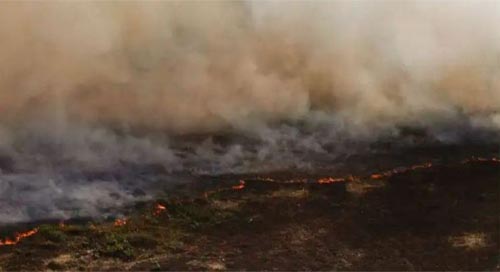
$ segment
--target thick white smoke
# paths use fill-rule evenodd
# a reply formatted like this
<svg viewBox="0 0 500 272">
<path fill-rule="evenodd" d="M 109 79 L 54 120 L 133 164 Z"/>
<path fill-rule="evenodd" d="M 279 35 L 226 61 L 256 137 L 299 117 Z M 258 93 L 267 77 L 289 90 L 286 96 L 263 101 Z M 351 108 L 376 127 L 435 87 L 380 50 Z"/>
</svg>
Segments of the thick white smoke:
<svg viewBox="0 0 500 272">
<path fill-rule="evenodd" d="M 176 133 L 211 131 L 281 120 L 302 118 L 315 110 L 333 113 L 355 124 L 371 126 L 375 123 L 412 121 L 431 118 L 435 115 L 452 115 L 459 109 L 469 114 L 498 111 L 500 100 L 499 82 L 500 34 L 495 27 L 500 21 L 500 5 L 495 1 L 405 2 L 362 1 L 298 2 L 285 5 L 279 2 L 138 2 L 121 3 L 83 2 L 3 2 L 0 16 L 1 100 L 2 121 L 7 126 L 22 127 L 31 122 L 50 121 L 50 126 L 64 130 L 66 123 L 81 122 L 85 124 L 163 129 Z M 498 115 L 490 121 L 498 126 Z"/>
<path fill-rule="evenodd" d="M 496 29 L 500 22 L 500 3 L 496 1 L 359 1 L 248 2 L 216 1 L 38 2 L 5 1 L 0 3 L 0 167 L 4 174 L 0 179 L 0 200 L 7 206 L 0 214 L 0 222 L 67 215 L 57 203 L 72 199 L 91 215 L 97 205 L 92 194 L 80 193 L 95 190 L 112 193 L 127 201 L 135 197 L 120 186 L 127 178 L 104 176 L 90 180 L 91 173 L 120 172 L 138 165 L 159 165 L 167 172 L 216 173 L 312 167 L 317 160 L 327 164 L 350 154 L 366 150 L 366 146 L 384 137 L 398 137 L 405 128 L 421 128 L 438 141 L 453 142 L 476 138 L 483 142 L 495 142 L 500 128 L 500 32 Z M 48 210 L 40 214 L 27 211 L 36 204 Z M 17 198 L 17 191 L 24 204 L 13 204 Z M 107 203 L 116 203 L 112 197 Z"/>
</svg>

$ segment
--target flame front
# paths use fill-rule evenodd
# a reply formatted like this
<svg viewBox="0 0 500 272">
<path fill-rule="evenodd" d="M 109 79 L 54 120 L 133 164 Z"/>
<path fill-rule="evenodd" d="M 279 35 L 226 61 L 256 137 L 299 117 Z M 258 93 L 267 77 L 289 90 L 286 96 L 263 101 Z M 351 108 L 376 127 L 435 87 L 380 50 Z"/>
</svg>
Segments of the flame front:
<svg viewBox="0 0 500 272">
<path fill-rule="evenodd" d="M 162 213 L 166 211 L 167 207 L 163 205 L 158 203 L 155 208 L 154 213 L 153 211 L 153 215 L 158 216 Z"/>
<path fill-rule="evenodd" d="M 329 184 L 334 183 L 345 182 L 348 180 L 345 178 L 340 178 L 328 177 L 324 177 L 326 178 L 321 178 L 317 180 L 317 183 L 320 184 Z"/>
<path fill-rule="evenodd" d="M 406 167 L 402 167 L 379 173 L 374 173 L 368 176 L 371 179 L 381 179 L 390 177 L 396 174 L 406 173 L 406 172 L 419 169 L 424 169 L 433 167 L 432 163 L 428 162 L 428 163 L 419 164 Z M 0 239 L 0 246 L 15 245 L 25 238 L 35 235 L 38 232 L 38 228 L 37 228 L 24 232 L 16 233 L 15 237 L 11 239 L 11 238 Z M 361 177 L 351 175 L 346 177 L 327 177 L 319 178 L 314 181 L 318 184 L 327 184 L 347 182 L 351 182 L 360 179 Z M 461 162 L 464 164 L 475 162 L 485 162 L 500 163 L 500 158 L 495 157 L 491 158 L 477 157 L 472 157 Z M 156 217 L 167 210 L 167 206 L 157 203 L 153 212 Z M 127 224 L 127 218 L 119 218 L 114 221 L 114 226 L 119 227 L 123 226 Z M 238 185 L 231 186 L 231 189 L 236 190 L 240 190 L 244 189 L 246 184 L 244 180 L 240 180 Z M 307 183 L 311 181 L 306 179 L 293 179 L 285 182 L 286 183 Z M 257 177 L 256 180 L 271 182 L 278 182 L 278 181 L 268 177 Z M 226 188 L 213 191 L 209 191 L 204 193 L 206 197 L 213 193 L 227 190 L 230 188 Z M 64 229 L 65 225 L 64 221 L 61 221 L 58 226 Z M 92 223 L 91 228 L 96 228 Z"/>
<path fill-rule="evenodd" d="M 127 224 L 127 219 L 125 218 L 121 219 L 119 218 L 114 221 L 114 226 L 118 227 L 123 226 Z"/>
<path fill-rule="evenodd" d="M 16 232 L 15 238 L 12 239 L 8 238 L 3 239 L 5 240 L 0 240 L 0 246 L 12 245 L 16 245 L 17 244 L 22 240 L 35 234 L 38 232 L 38 229 L 36 228 L 25 232 L 17 233 Z"/>
<path fill-rule="evenodd" d="M 245 182 L 244 180 L 240 180 L 238 185 L 232 186 L 232 189 L 235 190 L 241 190 L 245 188 Z"/>
<path fill-rule="evenodd" d="M 375 173 L 371 175 L 370 176 L 371 179 L 380 179 L 389 177 L 396 174 L 399 174 L 414 170 L 421 169 L 430 168 L 434 165 L 428 161 L 427 163 L 414 165 L 408 167 L 398 168 L 391 170 L 379 173 Z"/>
</svg>

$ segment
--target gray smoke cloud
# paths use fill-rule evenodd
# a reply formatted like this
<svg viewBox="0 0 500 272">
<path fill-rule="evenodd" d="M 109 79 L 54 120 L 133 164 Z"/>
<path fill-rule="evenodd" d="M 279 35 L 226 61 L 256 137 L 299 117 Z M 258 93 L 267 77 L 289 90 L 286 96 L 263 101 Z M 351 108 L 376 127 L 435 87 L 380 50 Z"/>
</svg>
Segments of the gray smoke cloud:
<svg viewBox="0 0 500 272">
<path fill-rule="evenodd" d="M 500 23 L 500 4 L 495 1 L 325 1 L 279 2 L 187 1 L 66 2 L 62 1 L 26 2 L 5 1 L 0 4 L 0 187 L 0 223 L 42 218 L 74 216 L 74 209 L 93 216 L 100 214 L 97 207 L 113 207 L 139 198 L 135 192 L 151 180 L 168 182 L 169 178 L 155 178 L 158 169 L 166 173 L 214 174 L 283 169 L 307 169 L 336 161 L 358 152 L 366 152 L 370 144 L 384 138 L 399 138 L 406 128 L 422 128 L 437 142 L 458 142 L 473 138 L 481 142 L 497 142 L 500 128 L 500 32 L 495 29 Z"/>
</svg>

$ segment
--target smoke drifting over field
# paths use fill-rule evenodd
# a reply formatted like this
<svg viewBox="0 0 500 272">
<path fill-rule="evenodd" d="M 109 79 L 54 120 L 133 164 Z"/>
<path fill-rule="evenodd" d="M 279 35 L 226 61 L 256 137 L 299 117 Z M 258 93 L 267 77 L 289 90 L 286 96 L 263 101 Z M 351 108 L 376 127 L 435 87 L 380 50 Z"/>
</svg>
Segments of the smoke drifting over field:
<svg viewBox="0 0 500 272">
<path fill-rule="evenodd" d="M 167 172 L 216 173 L 310 167 L 319 159 L 327 163 L 383 138 L 399 137 L 406 128 L 420 128 L 434 141 L 450 143 L 472 140 L 485 143 L 496 142 L 500 125 L 500 4 L 494 1 L 399 1 L 251 2 L 179 2 L 163 1 L 111 2 L 0 2 L 0 162 L 3 173 L 0 180 L 0 200 L 6 208 L 0 212 L 0 222 L 69 215 L 60 208 L 59 202 L 74 202 L 74 207 L 94 216 L 94 208 L 135 198 L 123 185 L 142 183 L 134 168 L 138 165 L 160 165 Z M 89 178 L 90 173 L 120 173 Z"/>
</svg>

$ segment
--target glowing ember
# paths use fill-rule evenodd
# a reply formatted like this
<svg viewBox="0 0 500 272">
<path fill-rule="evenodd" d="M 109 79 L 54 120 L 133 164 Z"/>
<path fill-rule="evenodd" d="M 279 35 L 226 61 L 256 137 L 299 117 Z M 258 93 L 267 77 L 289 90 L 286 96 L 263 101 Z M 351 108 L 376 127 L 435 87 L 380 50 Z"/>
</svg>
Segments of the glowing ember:
<svg viewBox="0 0 500 272">
<path fill-rule="evenodd" d="M 163 205 L 158 203 L 155 208 L 155 211 L 154 209 L 153 215 L 158 216 L 162 213 L 166 211 L 166 206 Z"/>
<path fill-rule="evenodd" d="M 239 185 L 232 186 L 232 189 L 235 190 L 241 190 L 245 188 L 245 181 L 241 180 L 239 181 Z"/>
<path fill-rule="evenodd" d="M 430 168 L 434 166 L 432 163 L 428 162 L 426 163 L 413 165 L 405 167 L 400 167 L 390 170 L 382 172 L 377 173 L 373 173 L 367 177 L 359 176 L 335 177 L 325 177 L 316 179 L 314 183 L 321 184 L 326 184 L 346 182 L 351 182 L 365 178 L 369 178 L 375 180 L 387 178 L 397 174 L 407 173 L 407 172 L 420 169 L 425 169 Z M 307 179 L 293 179 L 280 181 L 272 178 L 259 176 L 254 178 L 256 180 L 270 182 L 291 184 L 292 183 L 303 183 L 305 184 L 311 181 Z M 461 162 L 464 164 L 474 162 L 485 162 L 500 163 L 500 158 L 494 157 L 490 158 L 478 157 L 472 157 Z M 232 188 L 236 190 L 244 188 L 244 181 L 240 181 L 240 185 L 233 186 Z"/>
<path fill-rule="evenodd" d="M 425 163 L 406 167 L 402 167 L 383 172 L 370 174 L 368 178 L 375 179 L 383 179 L 397 174 L 404 173 L 414 170 L 434 167 L 432 163 Z M 0 239 L 0 246 L 15 245 L 25 238 L 32 236 L 38 232 L 38 228 L 36 228 L 25 232 L 16 233 L 14 238 L 8 238 Z M 328 184 L 346 182 L 351 182 L 359 179 L 362 177 L 354 176 L 348 176 L 346 177 L 328 177 L 318 178 L 316 181 L 317 184 Z M 500 163 L 500 158 L 495 157 L 491 158 L 477 157 L 472 157 L 461 162 L 464 164 L 475 162 L 485 162 Z M 167 206 L 157 203 L 153 215 L 158 216 L 162 213 L 167 211 Z M 119 218 L 114 221 L 114 226 L 119 227 L 126 225 L 128 220 L 127 218 Z M 231 190 L 240 190 L 244 189 L 246 184 L 244 180 L 240 180 L 238 185 L 231 186 Z M 311 181 L 306 179 L 291 179 L 282 183 L 307 183 Z M 256 180 L 271 182 L 279 182 L 279 181 L 266 177 L 257 177 Z M 226 188 L 203 193 L 207 197 L 211 194 L 230 189 Z M 65 228 L 65 222 L 61 221 L 58 227 Z M 95 229 L 95 225 L 91 224 L 90 228 Z"/>
<path fill-rule="evenodd" d="M 384 172 L 380 173 L 375 173 L 371 175 L 370 176 L 371 179 L 380 179 L 389 177 L 395 174 L 398 174 L 407 172 L 413 170 L 428 168 L 433 167 L 432 163 L 423 163 L 425 164 L 420 164 L 407 167 L 399 168 Z"/>
<path fill-rule="evenodd" d="M 317 183 L 320 184 L 328 184 L 341 182 L 345 182 L 347 180 L 344 178 L 339 178 L 327 177 L 325 178 L 321 178 L 317 180 Z"/>
<path fill-rule="evenodd" d="M 386 176 L 382 174 L 373 174 L 369 177 L 372 179 L 380 179 Z"/>
<path fill-rule="evenodd" d="M 127 224 L 127 219 L 125 218 L 121 219 L 116 219 L 114 222 L 114 226 L 118 227 L 123 226 Z"/>
<path fill-rule="evenodd" d="M 3 240 L 0 239 L 0 246 L 13 245 L 15 245 L 25 238 L 29 237 L 37 233 L 38 231 L 38 229 L 36 228 L 25 232 L 17 233 L 13 239 L 7 238 Z"/>
</svg>

